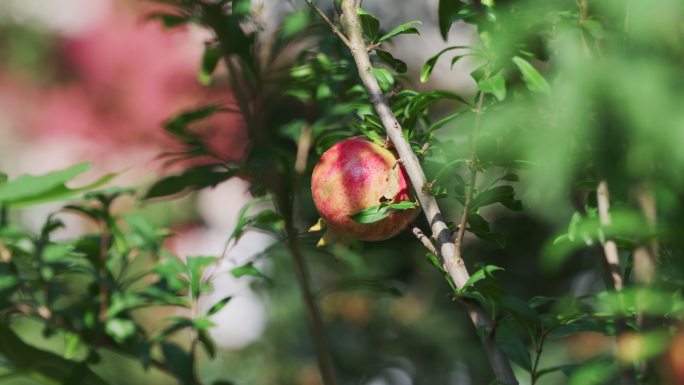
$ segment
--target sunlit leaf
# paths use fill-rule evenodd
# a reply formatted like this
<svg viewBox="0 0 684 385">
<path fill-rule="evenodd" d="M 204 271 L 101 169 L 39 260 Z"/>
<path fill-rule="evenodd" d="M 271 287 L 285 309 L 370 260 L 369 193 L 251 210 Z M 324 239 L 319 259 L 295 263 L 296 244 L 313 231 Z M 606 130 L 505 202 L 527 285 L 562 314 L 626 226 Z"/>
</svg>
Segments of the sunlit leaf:
<svg viewBox="0 0 684 385">
<path fill-rule="evenodd" d="M 412 25 L 417 24 L 421 24 L 420 20 L 415 20 L 403 24 L 395 28 L 389 32 L 378 39 L 379 43 L 380 42 L 390 39 L 395 36 L 402 34 L 419 34 L 418 30 Z"/>
</svg>

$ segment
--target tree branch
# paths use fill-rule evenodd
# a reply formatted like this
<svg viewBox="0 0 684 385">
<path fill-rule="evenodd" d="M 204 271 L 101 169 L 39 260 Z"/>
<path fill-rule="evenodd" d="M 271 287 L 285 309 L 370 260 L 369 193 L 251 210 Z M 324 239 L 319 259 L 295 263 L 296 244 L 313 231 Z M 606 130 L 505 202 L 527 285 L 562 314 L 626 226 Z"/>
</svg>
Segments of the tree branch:
<svg viewBox="0 0 684 385">
<path fill-rule="evenodd" d="M 339 29 L 336 24 L 331 21 L 320 8 L 313 4 L 312 0 L 306 0 L 306 3 L 329 25 L 331 29 L 340 39 L 347 47 L 351 49 L 351 43 L 347 38 Z"/>
<path fill-rule="evenodd" d="M 614 240 L 606 238 L 603 246 L 604 254 L 604 265 L 608 268 L 607 275 L 608 280 L 606 283 L 609 288 L 618 291 L 623 290 L 623 281 L 620 269 L 620 264 L 617 246 Z M 610 207 L 608 186 L 606 180 L 600 180 L 596 190 L 599 219 L 602 226 L 606 227 L 611 225 L 611 220 L 609 212 Z"/>
<path fill-rule="evenodd" d="M 343 0 L 342 4 L 344 25 L 349 37 L 351 52 L 357 65 L 360 77 L 369 95 L 370 100 L 374 107 L 388 135 L 399 155 L 432 230 L 438 251 L 444 262 L 445 268 L 457 287 L 462 288 L 470 276 L 461 257 L 457 256 L 455 246 L 450 232 L 444 220 L 435 198 L 423 189 L 427 182 L 417 157 L 413 152 L 408 142 L 404 139 L 401 127 L 391 110 L 387 99 L 383 93 L 373 73 L 366 46 L 363 40 L 361 27 L 356 10 L 354 0 Z M 506 384 L 518 384 L 509 361 L 494 340 L 494 327 L 490 316 L 479 304 L 464 300 L 464 305 L 469 316 L 477 329 L 483 328 L 489 331 L 482 341 L 497 379 Z"/>
<path fill-rule="evenodd" d="M 286 228 L 288 239 L 288 246 L 293 258 L 295 270 L 304 299 L 308 322 L 315 345 L 319 367 L 324 385 L 336 385 L 331 356 L 324 330 L 322 319 L 312 290 L 309 281 L 309 274 L 298 243 L 297 236 L 297 232 L 292 226 L 291 222 L 287 221 Z"/>
<path fill-rule="evenodd" d="M 636 248 L 634 252 L 634 274 L 637 282 L 644 284 L 651 284 L 654 278 L 657 260 L 659 246 L 657 240 L 653 238 L 649 242 Z M 642 185 L 636 188 L 636 199 L 640 209 L 647 223 L 647 229 L 650 237 L 652 237 L 656 227 L 656 203 L 651 185 Z"/>
<path fill-rule="evenodd" d="M 421 229 L 417 227 L 413 227 L 412 232 L 416 237 L 425 247 L 428 251 L 438 257 L 440 257 L 438 252 L 431 240 L 423 233 Z"/>
<path fill-rule="evenodd" d="M 472 150 L 470 164 L 471 173 L 467 193 L 459 226 L 454 242 L 456 255 L 459 259 L 462 256 L 463 240 L 467 223 L 467 220 L 474 192 L 477 176 L 476 163 L 476 137 L 479 126 L 484 103 L 484 93 L 480 91 L 478 105 L 476 112 L 476 119 L 472 139 Z"/>
<path fill-rule="evenodd" d="M 594 249 L 602 264 L 602 273 L 604 282 L 607 289 L 618 292 L 622 291 L 623 285 L 623 279 L 620 271 L 619 258 L 617 247 L 615 243 L 612 239 L 606 239 L 603 246 L 595 245 Z M 597 202 L 600 222 L 602 226 L 609 226 L 611 223 L 609 212 L 609 195 L 607 183 L 605 179 L 601 179 L 597 187 Z M 619 369 L 620 384 L 625 385 L 637 385 L 636 373 L 633 367 L 624 366 Z M 573 193 L 573 203 L 582 216 L 586 216 L 587 214 L 583 198 L 575 191 Z M 616 316 L 615 325 L 617 333 L 616 338 L 617 338 L 629 329 L 624 319 Z"/>
</svg>

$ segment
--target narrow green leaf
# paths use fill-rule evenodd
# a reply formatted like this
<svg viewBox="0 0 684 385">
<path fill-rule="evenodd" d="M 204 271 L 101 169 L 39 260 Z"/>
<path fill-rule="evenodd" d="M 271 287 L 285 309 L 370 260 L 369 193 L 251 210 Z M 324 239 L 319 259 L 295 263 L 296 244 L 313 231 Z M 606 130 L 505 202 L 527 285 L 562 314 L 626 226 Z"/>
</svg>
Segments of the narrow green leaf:
<svg viewBox="0 0 684 385">
<path fill-rule="evenodd" d="M 372 42 L 376 41 L 378 32 L 380 24 L 379 20 L 374 16 L 361 8 L 357 8 L 357 13 L 358 13 L 363 32 L 369 39 Z"/>
<path fill-rule="evenodd" d="M 308 12 L 299 11 L 297 12 L 293 12 L 288 14 L 283 21 L 281 28 L 281 36 L 286 39 L 296 35 L 301 32 L 304 31 L 309 24 L 310 20 Z"/>
<path fill-rule="evenodd" d="M 251 12 L 251 0 L 233 0 L 232 5 L 232 13 L 233 15 L 242 16 L 246 16 L 250 14 Z"/>
<path fill-rule="evenodd" d="M 164 366 L 169 369 L 170 372 L 184 384 L 197 384 L 198 380 L 195 378 L 194 369 L 194 359 L 178 345 L 174 343 L 165 342 L 160 344 L 160 345 L 164 359 Z"/>
<path fill-rule="evenodd" d="M 130 337 L 134 335 L 136 331 L 136 325 L 133 321 L 125 319 L 119 319 L 115 318 L 107 321 L 105 328 L 106 333 L 119 343 L 122 343 Z"/>
<path fill-rule="evenodd" d="M 43 203 L 67 200 L 82 195 L 82 197 L 87 199 L 99 191 L 90 191 L 105 185 L 119 175 L 116 173 L 111 173 L 101 177 L 95 181 L 84 186 L 74 188 L 70 188 L 64 185 L 59 186 L 45 193 L 39 195 L 18 200 L 11 202 L 11 208 L 19 208 Z"/>
<path fill-rule="evenodd" d="M 188 276 L 190 280 L 191 296 L 194 299 L 199 298 L 200 294 L 204 291 L 202 283 L 203 272 L 206 267 L 215 263 L 219 258 L 212 256 L 196 256 L 194 257 L 187 257 L 186 263 Z"/>
<path fill-rule="evenodd" d="M 24 175 L 0 185 L 0 202 L 9 203 L 23 199 L 39 196 L 61 186 L 74 178 L 90 169 L 90 163 L 81 163 L 65 169 L 36 176 L 30 175 Z"/>
<path fill-rule="evenodd" d="M 215 47 L 207 46 L 204 51 L 200 71 L 198 77 L 198 81 L 203 85 L 209 85 L 211 82 L 211 78 L 213 73 L 216 68 L 219 61 L 221 57 L 221 52 L 219 48 Z"/>
<path fill-rule="evenodd" d="M 352 126 L 362 133 L 367 137 L 373 142 L 379 145 L 384 145 L 384 141 L 378 132 L 372 129 L 369 129 L 365 124 L 353 123 L 352 122 Z"/>
<path fill-rule="evenodd" d="M 182 25 L 187 23 L 191 20 L 188 17 L 181 15 L 165 13 L 157 12 L 159 13 L 153 13 L 149 14 L 144 18 L 148 21 L 157 19 L 161 21 L 165 28 L 170 28 Z"/>
<path fill-rule="evenodd" d="M 395 81 L 394 77 L 387 69 L 383 68 L 373 68 L 372 71 L 378 81 L 381 88 L 385 92 L 389 90 L 394 85 Z"/>
<path fill-rule="evenodd" d="M 254 267 L 253 262 L 249 262 L 244 265 L 234 268 L 230 271 L 233 276 L 237 278 L 245 276 L 248 276 L 260 278 L 267 278 L 261 271 Z"/>
<path fill-rule="evenodd" d="M 506 93 L 505 77 L 500 72 L 495 75 L 489 78 L 484 79 L 480 80 L 477 84 L 479 90 L 485 93 L 493 94 L 499 101 L 505 99 Z"/>
<path fill-rule="evenodd" d="M 445 53 L 451 50 L 457 49 L 470 48 L 469 46 L 452 46 L 444 49 L 439 52 L 435 55 L 429 58 L 421 70 L 420 80 L 422 84 L 423 83 L 427 82 L 439 58 Z"/>
<path fill-rule="evenodd" d="M 493 204 L 500 203 L 509 209 L 517 211 L 522 209 L 522 203 L 518 200 L 515 199 L 515 191 L 512 186 L 505 185 L 501 186 L 497 186 L 478 194 L 473 201 L 471 206 L 473 210 Z"/>
<path fill-rule="evenodd" d="M 391 67 L 398 73 L 404 73 L 407 71 L 407 67 L 406 63 L 400 60 L 395 58 L 392 54 L 387 51 L 376 49 L 375 52 L 381 60 L 387 64 Z"/>
<path fill-rule="evenodd" d="M 228 303 L 232 298 L 232 296 L 229 296 L 224 298 L 212 306 L 207 312 L 206 316 L 211 316 L 217 313 L 223 309 Z"/>
<path fill-rule="evenodd" d="M 462 114 L 462 112 L 460 111 L 448 115 L 433 123 L 429 126 L 428 131 L 430 133 L 441 128 L 447 124 L 451 122 Z"/>
<path fill-rule="evenodd" d="M 444 40 L 447 40 L 447 35 L 450 28 L 454 21 L 466 19 L 478 13 L 468 4 L 460 0 L 439 0 L 438 11 L 438 21 L 440 32 Z"/>
<path fill-rule="evenodd" d="M 216 354 L 216 346 L 214 342 L 207 331 L 203 329 L 198 331 L 197 337 L 199 342 L 201 343 L 205 350 L 211 358 L 215 358 Z"/>
<path fill-rule="evenodd" d="M 382 203 L 380 204 L 361 211 L 350 216 L 352 219 L 359 223 L 365 223 L 365 224 L 377 222 L 386 218 L 394 211 L 401 211 L 413 209 L 417 207 L 416 202 L 405 201 L 389 204 L 387 203 Z"/>
<path fill-rule="evenodd" d="M 486 265 L 471 275 L 471 276 L 466 282 L 461 289 L 461 291 L 465 291 L 476 283 L 488 277 L 488 276 L 492 276 L 493 272 L 498 271 L 503 271 L 504 269 L 500 267 L 493 265 Z"/>
<path fill-rule="evenodd" d="M 420 20 L 415 20 L 403 24 L 395 28 L 388 33 L 379 38 L 378 41 L 381 42 L 389 39 L 395 36 L 402 34 L 419 34 L 419 31 L 411 25 L 415 24 L 422 24 Z"/>
<path fill-rule="evenodd" d="M 550 87 L 548 83 L 544 77 L 527 61 L 519 56 L 515 56 L 512 60 L 516 65 L 519 69 L 522 75 L 524 81 L 529 89 L 534 92 L 538 92 L 548 94 L 550 94 Z"/>
<path fill-rule="evenodd" d="M 143 198 L 144 200 L 164 197 L 196 190 L 202 189 L 206 187 L 213 186 L 230 178 L 237 174 L 238 170 L 227 170 L 211 165 L 203 165 L 194 167 L 186 170 L 180 174 L 167 176 L 162 178 L 152 185 L 145 194 Z"/>
<path fill-rule="evenodd" d="M 532 368 L 530 353 L 518 331 L 510 318 L 507 318 L 497 325 L 495 337 L 497 342 L 501 347 L 508 358 L 529 372 Z"/>
</svg>

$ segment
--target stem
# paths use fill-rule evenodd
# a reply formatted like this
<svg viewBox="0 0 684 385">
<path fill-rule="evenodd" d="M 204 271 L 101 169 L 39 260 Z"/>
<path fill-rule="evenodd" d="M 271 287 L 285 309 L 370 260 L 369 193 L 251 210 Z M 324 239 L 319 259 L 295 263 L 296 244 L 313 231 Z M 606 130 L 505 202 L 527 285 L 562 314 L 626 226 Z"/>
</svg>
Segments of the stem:
<svg viewBox="0 0 684 385">
<path fill-rule="evenodd" d="M 549 330 L 542 330 L 540 337 L 535 350 L 536 354 L 535 361 L 532 368 L 531 377 L 531 385 L 535 385 L 539 377 L 537 373 L 542 351 L 543 353 L 543 346 L 545 339 L 549 332 Z"/>
<path fill-rule="evenodd" d="M 594 249 L 602 264 L 603 279 L 607 289 L 618 293 L 622 291 L 623 285 L 623 280 L 620 272 L 619 257 L 616 244 L 613 240 L 607 239 L 604 243 L 603 247 L 596 245 Z M 609 212 L 609 195 L 607 183 L 605 179 L 601 179 L 597 187 L 597 202 L 600 222 L 602 226 L 609 226 L 611 222 Z M 624 366 L 619 368 L 620 383 L 623 385 L 637 385 L 636 373 L 633 367 Z M 615 317 L 616 339 L 628 329 L 625 320 L 620 317 Z M 584 202 L 579 196 L 575 195 L 573 200 L 576 207 L 582 216 L 586 216 L 587 214 Z"/>
<path fill-rule="evenodd" d="M 8 219 L 9 215 L 9 211 L 6 205 L 0 205 L 0 227 L 4 227 L 8 225 L 9 221 Z"/>
<path fill-rule="evenodd" d="M 288 245 L 294 262 L 295 272 L 301 289 L 305 304 L 309 326 L 314 340 L 320 372 L 325 385 L 334 385 L 336 384 L 330 351 L 324 331 L 323 324 L 315 299 L 315 297 L 310 286 L 309 275 L 306 265 L 297 241 L 297 231 L 288 220 L 286 225 L 286 229 L 288 240 Z"/>
<path fill-rule="evenodd" d="M 293 258 L 296 273 L 304 299 L 308 322 L 316 348 L 317 357 L 322 378 L 325 385 L 336 385 L 330 352 L 328 346 L 323 329 L 323 324 L 309 282 L 308 272 L 297 242 L 297 231 L 293 226 L 289 211 L 282 210 L 282 205 L 280 212 L 286 219 L 286 231 L 288 239 L 288 245 Z M 240 73 L 229 52 L 224 52 L 225 63 L 230 74 L 229 79 L 231 87 L 247 126 L 252 136 L 252 142 L 265 140 L 259 116 L 261 106 L 259 102 L 260 88 L 252 92 L 245 90 L 236 77 Z M 303 154 L 304 151 L 308 152 L 310 138 L 302 137 L 298 146 L 298 164 L 297 171 L 301 170 L 301 163 L 305 168 L 307 154 Z M 214 31 L 217 37 L 221 36 L 218 32 L 220 28 L 215 19 L 208 19 L 208 24 Z M 319 9 L 319 14 L 330 24 L 334 31 L 337 28 Z M 223 250 L 222 259 L 229 249 L 227 243 Z M 218 42 L 224 47 L 223 40 Z M 280 193 L 271 191 L 276 196 Z M 307 0 L 311 6 L 315 8 L 311 2 Z"/>
<path fill-rule="evenodd" d="M 385 128 L 389 138 L 392 142 L 400 157 L 432 230 L 433 237 L 446 270 L 458 288 L 462 288 L 470 276 L 465 266 L 463 259 L 458 256 L 449 230 L 444 220 L 435 198 L 424 190 L 427 183 L 425 175 L 416 156 L 403 136 L 401 126 L 392 112 L 387 99 L 383 93 L 373 73 L 366 46 L 363 40 L 361 27 L 353 0 L 343 0 L 342 4 L 344 24 L 351 44 L 351 52 L 357 65 L 360 77 L 368 92 L 369 98 Z M 482 328 L 489 331 L 482 341 L 497 379 L 506 384 L 518 384 L 509 361 L 494 340 L 494 327 L 490 316 L 479 304 L 469 301 L 464 301 L 465 308 L 474 325 L 478 330 Z"/>
<path fill-rule="evenodd" d="M 412 228 L 412 232 L 417 239 L 422 243 L 427 250 L 436 256 L 440 255 L 439 254 L 431 240 L 424 234 L 420 228 L 416 227 Z"/>
<path fill-rule="evenodd" d="M 351 43 L 346 37 L 339 29 L 336 24 L 331 21 L 320 8 L 316 7 L 311 0 L 306 0 L 306 3 L 329 25 L 331 29 L 340 39 L 345 45 L 351 49 Z"/>
<path fill-rule="evenodd" d="M 460 222 L 454 243 L 457 257 L 460 258 L 462 254 L 463 240 L 467 223 L 467 220 L 474 192 L 477 175 L 476 163 L 476 139 L 480 124 L 480 120 L 482 113 L 484 102 L 484 93 L 480 91 L 478 105 L 476 112 L 476 119 L 472 139 L 472 150 L 470 164 L 471 173 L 466 197 Z"/>
<path fill-rule="evenodd" d="M 610 289 L 620 292 L 623 288 L 623 281 L 620 269 L 620 264 L 617 246 L 614 240 L 606 238 L 603 247 L 604 253 L 603 257 L 604 265 L 607 269 L 606 273 L 606 286 Z M 600 223 L 603 228 L 611 225 L 611 220 L 609 212 L 610 207 L 608 186 L 606 180 L 600 180 L 596 191 L 597 197 L 597 203 Z"/>
<path fill-rule="evenodd" d="M 636 248 L 634 252 L 634 273 L 636 281 L 643 284 L 651 284 L 654 278 L 657 260 L 659 245 L 655 238 L 649 242 Z M 637 188 L 636 196 L 639 207 L 647 223 L 648 235 L 652 237 L 656 227 L 656 203 L 653 191 L 650 185 L 642 185 Z"/>
</svg>

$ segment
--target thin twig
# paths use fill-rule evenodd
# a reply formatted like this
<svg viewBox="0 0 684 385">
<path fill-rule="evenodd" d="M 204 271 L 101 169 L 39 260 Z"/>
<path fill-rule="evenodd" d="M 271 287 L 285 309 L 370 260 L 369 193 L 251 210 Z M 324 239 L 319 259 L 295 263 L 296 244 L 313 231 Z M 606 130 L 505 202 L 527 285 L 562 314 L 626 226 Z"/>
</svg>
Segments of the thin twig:
<svg viewBox="0 0 684 385">
<path fill-rule="evenodd" d="M 470 167 L 471 173 L 466 197 L 459 226 L 454 241 L 457 257 L 461 258 L 463 245 L 463 240 L 467 223 L 468 216 L 474 192 L 477 177 L 476 158 L 476 139 L 480 124 L 480 120 L 484 104 L 484 93 L 480 92 L 477 110 L 476 111 L 476 119 L 472 139 L 472 150 L 470 162 Z"/>
<path fill-rule="evenodd" d="M 594 247 L 595 252 L 602 264 L 602 272 L 604 283 L 607 289 L 618 292 L 622 291 L 623 285 L 623 280 L 620 272 L 619 257 L 616 244 L 613 240 L 607 239 L 604 243 L 603 247 L 596 245 Z M 610 226 L 609 205 L 609 195 L 607 182 L 602 178 L 597 187 L 597 202 L 599 214 L 599 219 L 602 226 Z M 638 382 L 636 378 L 636 373 L 633 367 L 626 366 L 622 366 L 619 371 L 620 383 L 623 385 L 636 385 Z M 575 191 L 573 194 L 573 203 L 582 216 L 588 216 L 583 198 Z M 624 319 L 618 316 L 614 320 L 617 333 L 615 338 L 617 338 L 628 330 L 627 324 Z M 605 246 L 611 241 L 612 245 Z"/>
<path fill-rule="evenodd" d="M 423 233 L 421 229 L 417 227 L 413 227 L 412 232 L 416 237 L 425 247 L 431 253 L 439 257 L 439 254 L 432 241 Z"/>
<path fill-rule="evenodd" d="M 370 101 L 373 105 L 388 135 L 399 155 L 432 230 L 432 234 L 446 270 L 458 288 L 462 288 L 470 277 L 463 260 L 457 256 L 452 236 L 444 220 L 439 207 L 434 196 L 430 195 L 424 188 L 427 184 L 427 180 L 417 157 L 403 136 L 402 129 L 394 114 L 373 73 L 366 46 L 363 40 L 361 27 L 356 10 L 354 0 L 342 0 L 344 26 L 348 34 L 351 45 L 351 52 L 358 68 L 359 75 L 368 93 Z M 470 301 L 463 301 L 467 312 L 476 328 L 488 331 L 482 340 L 482 342 L 498 381 L 507 384 L 517 384 L 510 362 L 494 339 L 494 326 L 491 318 L 484 308 L 478 304 Z"/>
<path fill-rule="evenodd" d="M 643 284 L 649 284 L 653 281 L 657 262 L 657 258 L 659 246 L 657 241 L 653 238 L 647 243 L 636 248 L 634 252 L 634 273 L 636 281 Z M 653 233 L 656 227 L 656 204 L 654 195 L 651 186 L 642 185 L 636 188 L 636 198 L 640 209 L 646 221 L 646 226 L 649 237 L 653 237 Z"/>
<path fill-rule="evenodd" d="M 295 272 L 299 282 L 306 306 L 307 316 L 315 345 L 319 367 L 324 385 L 335 385 L 336 383 L 331 356 L 324 330 L 322 319 L 316 301 L 315 296 L 310 286 L 309 274 L 298 243 L 296 230 L 289 221 L 286 225 L 286 230 L 288 237 L 288 246 L 293 258 L 295 268 Z"/>
<path fill-rule="evenodd" d="M 323 11 L 314 4 L 313 4 L 312 0 L 306 0 L 307 4 L 329 25 L 331 29 L 340 39 L 347 47 L 351 49 L 351 43 L 347 38 L 340 30 L 335 23 L 330 20 Z"/>
<path fill-rule="evenodd" d="M 607 237 L 603 244 L 605 262 L 610 279 L 607 283 L 610 288 L 620 292 L 623 288 L 623 281 L 620 269 L 620 264 L 618 250 L 615 241 Z M 602 227 L 609 227 L 611 224 L 611 218 L 609 212 L 610 207 L 608 186 L 606 180 L 603 179 L 599 181 L 596 192 L 597 196 L 597 202 L 599 218 Z"/>
<path fill-rule="evenodd" d="M 542 352 L 543 352 L 543 346 L 545 339 L 550 331 L 551 330 L 542 330 L 539 340 L 536 345 L 535 350 L 536 358 L 535 356 L 535 361 L 532 368 L 531 377 L 531 385 L 535 385 L 539 377 L 538 374 L 538 369 Z"/>
<path fill-rule="evenodd" d="M 302 128 L 297 145 L 297 149 L 295 165 L 295 170 L 298 174 L 302 174 L 306 169 L 309 151 L 311 146 L 311 142 L 312 136 L 311 127 L 307 124 Z"/>
</svg>

